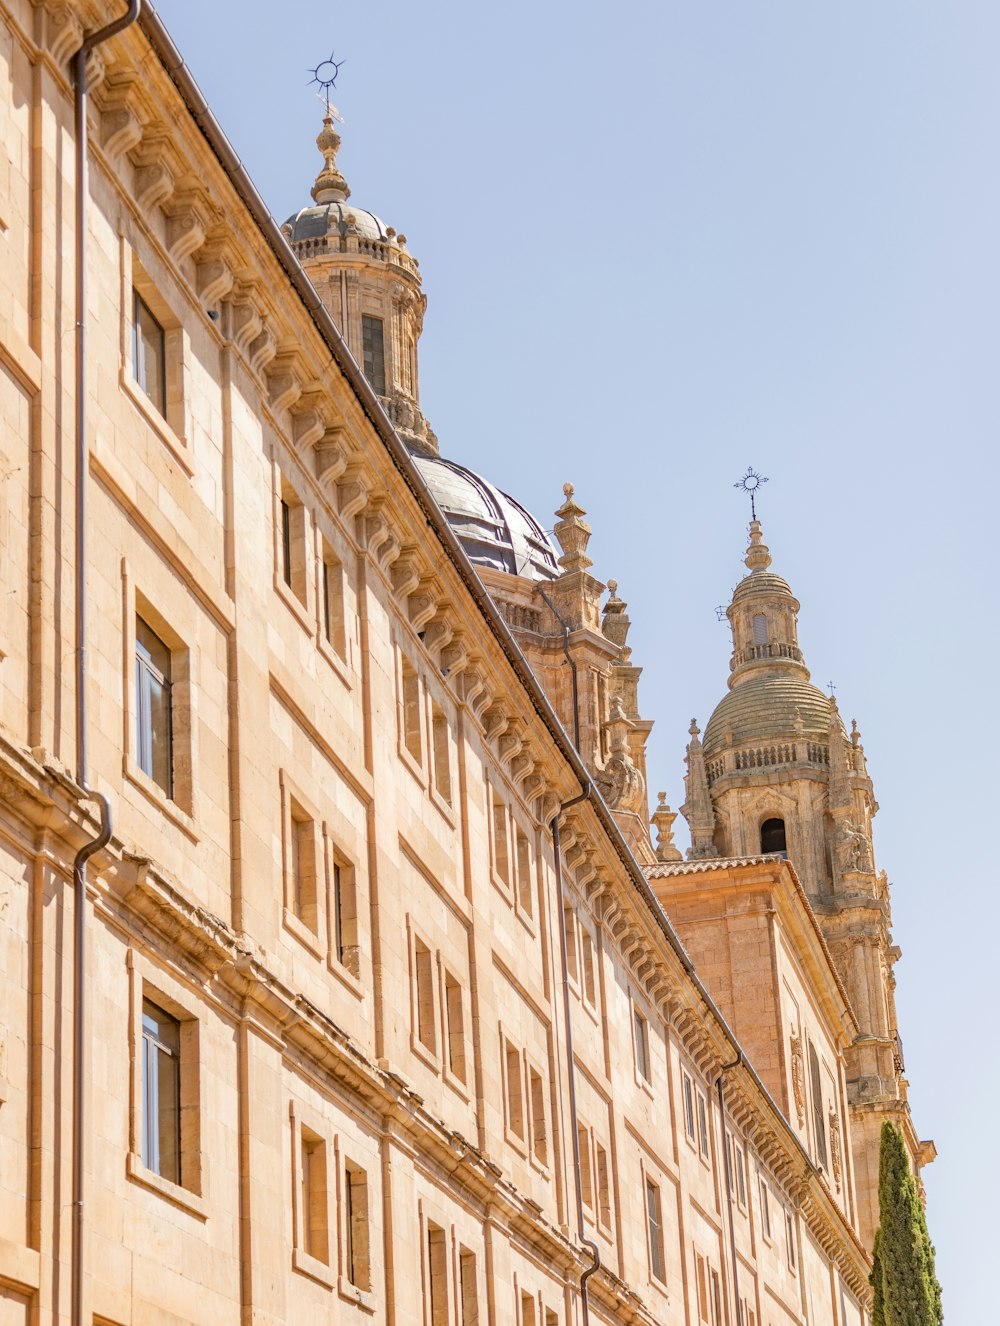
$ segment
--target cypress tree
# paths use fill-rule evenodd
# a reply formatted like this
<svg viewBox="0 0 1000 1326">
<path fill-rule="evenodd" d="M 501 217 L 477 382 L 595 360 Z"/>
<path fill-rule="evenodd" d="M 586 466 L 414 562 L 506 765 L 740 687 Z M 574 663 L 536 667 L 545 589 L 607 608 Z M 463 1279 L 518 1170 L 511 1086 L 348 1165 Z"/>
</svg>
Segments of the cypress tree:
<svg viewBox="0 0 1000 1326">
<path fill-rule="evenodd" d="M 879 1188 L 880 1224 L 873 1251 L 872 1283 L 874 1291 L 872 1326 L 941 1326 L 943 1319 L 940 1286 L 935 1276 L 933 1248 L 929 1239 L 923 1207 L 908 1163 L 901 1131 L 886 1120 L 881 1130 Z"/>
</svg>

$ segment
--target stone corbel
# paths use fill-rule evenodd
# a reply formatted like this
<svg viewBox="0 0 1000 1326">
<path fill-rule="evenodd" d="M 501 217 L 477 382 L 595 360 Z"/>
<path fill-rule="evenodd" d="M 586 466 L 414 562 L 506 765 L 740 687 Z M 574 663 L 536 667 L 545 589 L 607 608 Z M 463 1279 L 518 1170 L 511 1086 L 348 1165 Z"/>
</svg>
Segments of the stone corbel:
<svg viewBox="0 0 1000 1326">
<path fill-rule="evenodd" d="M 249 361 L 251 369 L 256 375 L 261 376 L 277 354 L 277 343 L 270 329 L 265 322 L 261 331 L 255 339 L 249 344 Z"/>
<path fill-rule="evenodd" d="M 443 674 L 457 680 L 469 664 L 469 654 L 467 646 L 460 637 L 451 641 L 447 647 L 442 650 L 439 662 Z"/>
<path fill-rule="evenodd" d="M 409 595 L 407 599 L 407 611 L 410 622 L 416 632 L 420 633 L 438 610 L 438 600 L 434 595 L 426 590 L 419 591 Z"/>
<path fill-rule="evenodd" d="M 197 204 L 197 195 L 190 191 L 183 195 L 178 196 L 167 222 L 166 233 L 167 245 L 171 258 L 178 263 L 204 245 L 206 234 L 207 220 L 203 211 Z"/>
<path fill-rule="evenodd" d="M 249 354 L 249 348 L 263 329 L 263 317 L 254 295 L 253 287 L 241 282 L 235 289 L 231 303 L 231 333 L 233 342 L 239 352 L 245 356 Z M 267 388 L 273 409 L 272 384 L 272 377 L 268 377 Z"/>
<path fill-rule="evenodd" d="M 223 254 L 215 252 L 197 263 L 196 272 L 196 288 L 201 299 L 206 308 L 215 308 L 219 300 L 229 293 L 234 283 L 234 272 Z"/>
<path fill-rule="evenodd" d="M 476 700 L 486 690 L 485 679 L 479 668 L 467 660 L 461 675 L 459 688 L 462 700 L 475 711 Z"/>
<path fill-rule="evenodd" d="M 510 772 L 515 783 L 523 791 L 524 784 L 536 767 L 536 760 L 529 750 L 522 749 L 510 762 Z"/>
<path fill-rule="evenodd" d="M 373 485 L 371 481 L 359 466 L 351 466 L 346 470 L 342 480 L 337 482 L 337 497 L 339 513 L 345 523 L 350 522 L 365 506 L 369 500 Z"/>
<path fill-rule="evenodd" d="M 389 573 L 392 567 L 401 554 L 401 544 L 393 531 L 390 527 L 384 540 L 375 551 L 375 557 L 384 572 Z"/>
<path fill-rule="evenodd" d="M 276 415 L 287 409 L 292 409 L 303 393 L 301 383 L 290 362 L 286 357 L 280 357 L 276 362 L 275 367 L 266 375 L 266 386 L 269 406 Z M 257 310 L 252 304 L 248 304 L 245 316 L 253 322 L 250 311 L 256 316 Z M 257 318 L 257 324 L 252 326 L 253 335 L 250 340 L 255 339 L 261 325 Z M 234 308 L 234 319 L 238 309 Z M 317 477 L 323 477 L 317 472 Z"/>
<path fill-rule="evenodd" d="M 394 593 L 402 600 L 406 599 L 417 587 L 420 582 L 420 571 L 411 553 L 404 550 L 393 566 L 391 576 Z"/>
<path fill-rule="evenodd" d="M 523 749 L 524 743 L 522 732 L 523 726 L 519 719 L 511 719 L 503 735 L 498 742 L 498 749 L 501 758 L 510 766 Z"/>
<path fill-rule="evenodd" d="M 501 701 L 495 700 L 483 714 L 487 740 L 491 741 L 503 734 L 506 730 L 511 720 L 510 716 Z"/>
<path fill-rule="evenodd" d="M 76 15 L 75 7 L 65 3 L 56 3 L 51 0 L 43 0 L 43 42 L 55 62 L 62 68 L 83 42 L 83 29 Z"/>
<path fill-rule="evenodd" d="M 426 628 L 424 635 L 424 645 L 434 659 L 436 664 L 440 664 L 441 654 L 450 642 L 454 633 L 451 622 L 446 616 L 439 612 Z"/>
<path fill-rule="evenodd" d="M 116 74 L 108 80 L 102 102 L 100 117 L 100 134 L 102 147 L 107 154 L 114 156 L 126 153 L 139 144 L 143 135 L 143 126 L 130 102 L 134 77 Z"/>
<path fill-rule="evenodd" d="M 292 438 L 294 447 L 301 455 L 321 440 L 326 432 L 326 423 L 319 409 L 313 405 L 303 403 L 300 408 L 291 410 Z"/>
</svg>

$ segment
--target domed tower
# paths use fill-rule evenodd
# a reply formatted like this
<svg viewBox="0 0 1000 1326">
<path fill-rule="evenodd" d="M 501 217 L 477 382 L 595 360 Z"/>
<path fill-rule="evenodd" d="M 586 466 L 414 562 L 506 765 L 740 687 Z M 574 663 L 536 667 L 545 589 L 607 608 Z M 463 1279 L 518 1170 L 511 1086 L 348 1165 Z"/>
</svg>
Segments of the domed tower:
<svg viewBox="0 0 1000 1326">
<path fill-rule="evenodd" d="M 342 139 L 335 127 L 335 113 L 329 106 L 316 142 L 324 163 L 311 189 L 314 204 L 294 213 L 281 228 L 400 434 L 412 451 L 436 456 L 437 440 L 420 411 L 417 350 L 426 304 L 417 260 L 407 251 L 406 238 L 373 213 L 350 202 L 351 191 L 336 162 Z"/>
<path fill-rule="evenodd" d="M 759 520 L 753 519 L 745 562 L 749 572 L 736 587 L 727 614 L 734 637 L 727 694 L 711 714 L 702 739 L 694 722 L 687 753 L 686 800 L 681 809 L 691 829 L 690 859 L 788 857 L 805 889 L 858 1022 L 859 1034 L 847 1054 L 853 1146 L 863 1230 L 869 1242 L 878 1223 L 877 1175 L 880 1125 L 888 1117 L 904 1130 L 915 1171 L 934 1157 L 933 1143 L 919 1141 L 910 1118 L 895 1008 L 893 966 L 900 952 L 892 943 L 889 886 L 884 872 L 875 872 L 870 826 L 878 809 L 856 723 L 848 736 L 834 700 L 812 684 L 797 639 L 798 604 L 787 582 L 773 571 Z"/>
</svg>

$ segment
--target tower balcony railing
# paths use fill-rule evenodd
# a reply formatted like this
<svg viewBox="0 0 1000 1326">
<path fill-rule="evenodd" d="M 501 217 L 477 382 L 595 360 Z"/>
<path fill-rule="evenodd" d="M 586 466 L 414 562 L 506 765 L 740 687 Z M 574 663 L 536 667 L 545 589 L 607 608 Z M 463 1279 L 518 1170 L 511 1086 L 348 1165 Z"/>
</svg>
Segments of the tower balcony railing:
<svg viewBox="0 0 1000 1326">
<path fill-rule="evenodd" d="M 794 645 L 781 643 L 769 643 L 765 644 L 752 644 L 734 651 L 730 664 L 730 671 L 747 662 L 779 658 L 783 658 L 798 662 L 802 662 L 802 654 L 798 647 Z"/>
<path fill-rule="evenodd" d="M 727 774 L 794 764 L 829 767 L 829 745 L 822 743 L 804 740 L 771 743 L 771 744 L 725 752 L 706 762 L 707 781 L 711 785 Z"/>
<path fill-rule="evenodd" d="M 295 240 L 292 247 L 300 261 L 333 254 L 357 254 L 372 258 L 398 268 L 415 277 L 419 276 L 418 263 L 408 252 L 397 245 L 378 239 L 349 234 L 345 236 L 334 233 Z"/>
</svg>

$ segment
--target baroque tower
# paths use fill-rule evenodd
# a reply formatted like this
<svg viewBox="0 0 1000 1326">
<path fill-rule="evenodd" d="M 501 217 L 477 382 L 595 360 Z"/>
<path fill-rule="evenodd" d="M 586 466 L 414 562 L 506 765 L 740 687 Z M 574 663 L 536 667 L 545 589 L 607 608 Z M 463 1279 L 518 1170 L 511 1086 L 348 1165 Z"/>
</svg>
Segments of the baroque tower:
<svg viewBox="0 0 1000 1326">
<path fill-rule="evenodd" d="M 797 638 L 798 603 L 786 581 L 774 572 L 759 520 L 753 519 L 745 562 L 749 572 L 735 588 L 727 613 L 733 639 L 728 693 L 710 716 L 703 737 L 693 721 L 687 753 L 686 797 L 682 810 L 692 832 L 689 860 L 756 858 L 773 854 L 789 859 L 805 889 L 857 1021 L 859 1032 L 847 1051 L 848 1095 L 862 1232 L 869 1247 L 878 1223 L 878 1161 L 880 1124 L 887 1118 L 902 1128 L 915 1174 L 935 1156 L 933 1143 L 919 1141 L 911 1119 L 895 1009 L 893 965 L 900 955 L 892 940 L 889 884 L 884 871 L 875 870 L 871 823 L 878 809 L 856 722 L 848 735 L 834 700 L 812 684 Z"/>
</svg>

